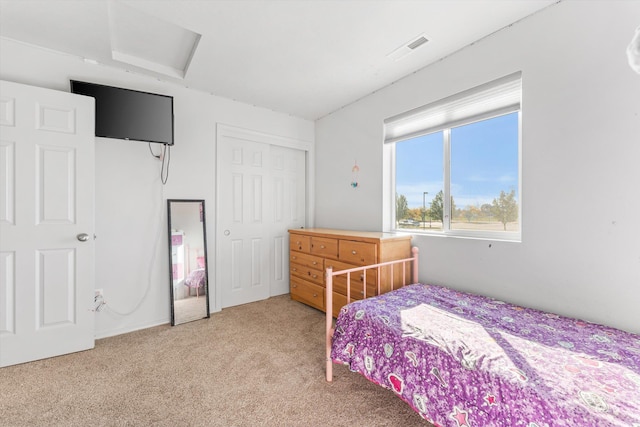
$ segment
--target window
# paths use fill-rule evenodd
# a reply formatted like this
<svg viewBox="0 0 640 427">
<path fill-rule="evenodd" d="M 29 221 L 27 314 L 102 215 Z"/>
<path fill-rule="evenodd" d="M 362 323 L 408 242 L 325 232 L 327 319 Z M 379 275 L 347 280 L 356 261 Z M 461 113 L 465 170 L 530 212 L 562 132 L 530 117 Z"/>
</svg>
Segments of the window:
<svg viewBox="0 0 640 427">
<path fill-rule="evenodd" d="M 520 119 L 521 75 L 517 73 L 389 119 L 385 121 L 385 154 L 390 164 L 388 176 L 388 204 L 391 209 L 391 229 L 459 236 L 499 239 L 520 240 L 521 227 Z"/>
</svg>

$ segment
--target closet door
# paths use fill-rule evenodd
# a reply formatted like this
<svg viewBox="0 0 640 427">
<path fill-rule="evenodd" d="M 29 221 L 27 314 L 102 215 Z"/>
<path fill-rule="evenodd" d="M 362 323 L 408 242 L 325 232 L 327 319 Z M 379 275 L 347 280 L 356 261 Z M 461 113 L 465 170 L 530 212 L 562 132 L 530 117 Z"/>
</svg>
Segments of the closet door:
<svg viewBox="0 0 640 427">
<path fill-rule="evenodd" d="M 289 293 L 289 239 L 288 230 L 305 227 L 306 205 L 306 156 L 305 151 L 293 148 L 271 145 L 270 149 L 271 159 L 271 174 L 273 221 L 271 226 L 272 234 L 270 238 L 272 248 L 270 263 L 272 267 L 270 274 L 271 279 L 270 284 L 271 296 Z"/>
<path fill-rule="evenodd" d="M 94 348 L 94 314 L 93 310 L 94 271 L 94 99 L 84 96 L 2 81 L 0 103 L 0 280 L 0 367 Z"/>
<path fill-rule="evenodd" d="M 305 219 L 305 176 L 305 151 L 279 145 L 279 138 L 254 132 L 224 126 L 218 128 L 217 151 L 218 180 L 217 185 L 216 268 L 216 286 L 220 288 L 221 308 L 248 303 L 288 292 L 288 229 L 303 227 Z"/>
</svg>

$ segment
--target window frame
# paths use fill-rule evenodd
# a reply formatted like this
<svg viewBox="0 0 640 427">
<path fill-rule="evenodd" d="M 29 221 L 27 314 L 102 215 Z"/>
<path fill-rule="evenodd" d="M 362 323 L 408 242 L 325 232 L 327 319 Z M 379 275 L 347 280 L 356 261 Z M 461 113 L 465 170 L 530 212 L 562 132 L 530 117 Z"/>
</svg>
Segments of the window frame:
<svg viewBox="0 0 640 427">
<path fill-rule="evenodd" d="M 383 156 L 386 167 L 383 168 L 384 178 L 383 192 L 384 196 L 383 209 L 383 229 L 389 231 L 422 235 L 507 241 L 522 242 L 523 219 L 522 212 L 523 201 L 522 184 L 522 119 L 521 96 L 520 92 L 520 101 L 517 106 L 498 109 L 475 115 L 467 120 L 457 120 L 439 127 L 441 129 L 434 130 L 428 129 L 424 132 L 412 132 L 402 139 L 394 137 L 392 142 L 385 141 L 383 149 Z M 481 121 L 494 118 L 517 112 L 518 146 L 518 231 L 464 230 L 451 230 L 451 129 Z M 442 131 L 443 133 L 443 206 L 445 212 L 442 230 L 431 230 L 399 228 L 396 219 L 396 144 L 423 135 Z M 428 105 L 419 109 L 429 109 Z M 406 115 L 410 115 L 409 111 Z"/>
</svg>

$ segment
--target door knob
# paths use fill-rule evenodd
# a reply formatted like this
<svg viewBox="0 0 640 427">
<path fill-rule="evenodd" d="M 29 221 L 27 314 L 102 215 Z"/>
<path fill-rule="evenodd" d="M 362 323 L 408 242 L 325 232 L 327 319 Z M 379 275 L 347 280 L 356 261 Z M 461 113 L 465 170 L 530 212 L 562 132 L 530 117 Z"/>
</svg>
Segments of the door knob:
<svg viewBox="0 0 640 427">
<path fill-rule="evenodd" d="M 230 230 L 224 230 L 224 234 L 225 236 L 229 236 L 230 234 Z"/>
<path fill-rule="evenodd" d="M 89 240 L 89 235 L 86 233 L 81 233 L 77 235 L 77 239 L 82 242 L 85 242 Z"/>
</svg>

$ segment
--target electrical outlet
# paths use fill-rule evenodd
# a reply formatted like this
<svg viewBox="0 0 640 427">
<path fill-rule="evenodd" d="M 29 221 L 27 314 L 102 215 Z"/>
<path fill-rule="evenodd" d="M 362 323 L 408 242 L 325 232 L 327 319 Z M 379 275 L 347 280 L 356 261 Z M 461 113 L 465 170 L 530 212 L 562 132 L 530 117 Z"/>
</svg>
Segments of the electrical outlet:
<svg viewBox="0 0 640 427">
<path fill-rule="evenodd" d="M 103 291 L 103 289 L 97 289 L 93 292 L 95 292 L 94 297 L 94 311 L 98 312 L 102 310 L 102 308 L 107 304 L 104 300 Z"/>
</svg>

